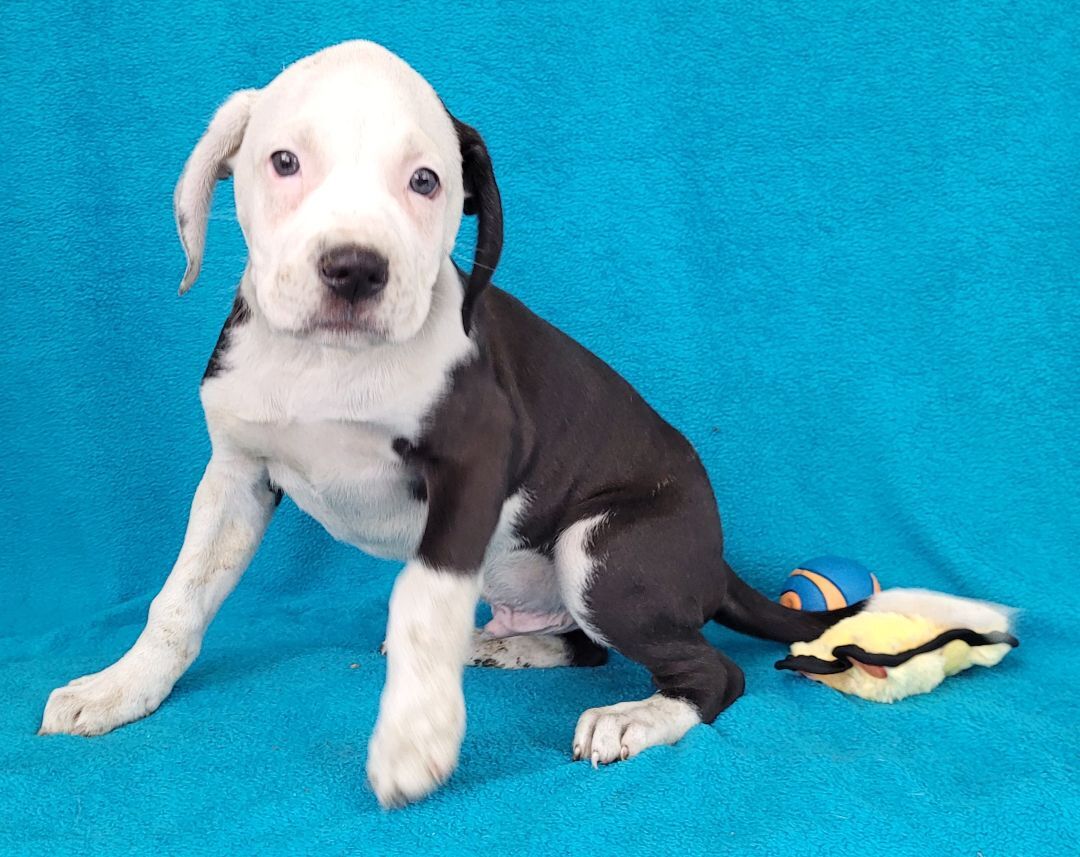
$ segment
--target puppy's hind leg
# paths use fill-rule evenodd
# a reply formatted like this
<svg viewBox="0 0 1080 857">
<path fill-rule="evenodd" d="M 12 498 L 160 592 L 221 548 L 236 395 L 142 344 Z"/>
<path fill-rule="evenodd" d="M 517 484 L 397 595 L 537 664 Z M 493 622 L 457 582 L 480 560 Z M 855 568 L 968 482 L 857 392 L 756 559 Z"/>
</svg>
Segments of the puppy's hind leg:
<svg viewBox="0 0 1080 857">
<path fill-rule="evenodd" d="M 714 546 L 709 537 L 683 530 L 696 516 L 679 508 L 642 520 L 640 507 L 631 515 L 622 515 L 619 510 L 574 524 L 561 535 L 555 553 L 572 615 L 594 640 L 600 641 L 647 668 L 659 692 L 648 698 L 588 710 L 580 717 L 573 739 L 573 757 L 604 764 L 632 757 L 652 746 L 673 744 L 698 723 L 710 723 L 743 693 L 745 677 L 737 665 L 707 642 L 699 630 L 708 618 L 705 593 L 717 586 L 716 570 L 719 566 L 719 525 Z"/>
<path fill-rule="evenodd" d="M 744 686 L 743 673 L 734 662 L 710 646 L 699 632 L 673 630 L 662 642 L 640 646 L 628 641 L 618 648 L 626 656 L 648 667 L 659 692 L 649 698 L 586 710 L 579 719 L 572 742 L 574 759 L 589 759 L 596 765 L 631 758 L 649 747 L 674 744 L 698 723 L 711 723 L 719 713 L 742 694 Z"/>
</svg>

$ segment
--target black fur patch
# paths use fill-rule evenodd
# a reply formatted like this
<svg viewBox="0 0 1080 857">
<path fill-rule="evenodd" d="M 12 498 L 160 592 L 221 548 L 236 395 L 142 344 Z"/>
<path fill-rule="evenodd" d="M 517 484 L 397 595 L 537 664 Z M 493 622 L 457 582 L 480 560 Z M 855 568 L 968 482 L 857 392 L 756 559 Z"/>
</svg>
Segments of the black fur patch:
<svg viewBox="0 0 1080 857">
<path fill-rule="evenodd" d="M 428 425 L 418 442 L 412 445 L 395 442 L 394 449 L 423 478 L 429 513 L 417 555 L 430 567 L 472 574 L 478 572 L 507 496 L 511 493 L 508 483 L 514 440 L 514 418 L 505 394 L 493 380 L 493 366 L 482 348 L 478 358 L 453 370 L 451 395 L 444 398 L 428 418 Z"/>
<path fill-rule="evenodd" d="M 427 417 L 420 437 L 394 447 L 426 482 L 429 516 L 418 554 L 429 566 L 477 574 L 505 501 L 521 489 L 529 499 L 515 527 L 522 547 L 548 552 L 573 523 L 603 515 L 586 547 L 595 564 L 584 598 L 595 630 L 619 653 L 647 667 L 660 693 L 690 702 L 708 723 L 743 693 L 744 679 L 740 668 L 706 640 L 699 629 L 713 618 L 744 632 L 780 639 L 809 638 L 862 606 L 819 614 L 792 611 L 774 604 L 736 577 L 724 561 L 721 522 L 708 476 L 691 444 L 649 406 L 628 383 L 600 359 L 501 290 L 491 287 L 477 294 L 471 336 L 477 347 L 476 357 L 454 370 L 449 392 Z M 600 663 L 607 654 L 581 633 L 565 637 L 575 664 Z"/>
<path fill-rule="evenodd" d="M 586 667 L 594 667 L 606 664 L 609 654 L 607 649 L 596 643 L 579 628 L 561 635 L 561 638 L 566 646 L 569 656 L 571 666 Z"/>
<path fill-rule="evenodd" d="M 459 140 L 462 162 L 463 183 L 466 195 L 463 208 L 465 215 L 478 215 L 477 240 L 472 270 L 467 281 L 462 306 L 462 320 L 466 334 L 471 330 L 473 308 L 481 294 L 488 287 L 501 253 L 503 242 L 503 216 L 500 192 L 497 185 L 490 156 L 485 143 L 477 131 L 450 114 Z"/>
</svg>

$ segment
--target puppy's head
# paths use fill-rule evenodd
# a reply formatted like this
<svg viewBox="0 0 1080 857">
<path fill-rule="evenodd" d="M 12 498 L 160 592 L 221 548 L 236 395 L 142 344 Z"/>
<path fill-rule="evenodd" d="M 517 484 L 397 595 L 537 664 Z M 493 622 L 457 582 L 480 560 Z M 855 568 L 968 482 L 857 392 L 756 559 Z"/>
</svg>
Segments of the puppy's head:
<svg viewBox="0 0 1080 857">
<path fill-rule="evenodd" d="M 221 106 L 189 158 L 177 186 L 174 200 L 178 229 L 189 262 L 180 289 L 185 292 L 199 275 L 212 191 L 217 180 L 233 174 L 237 214 L 249 251 L 247 278 L 258 308 L 271 326 L 283 332 L 346 347 L 381 341 L 400 342 L 417 334 L 429 312 L 435 280 L 453 247 L 463 211 L 480 214 L 476 256 L 463 303 L 463 321 L 467 330 L 472 303 L 489 281 L 502 245 L 502 209 L 487 150 L 476 131 L 451 117 L 430 85 L 398 57 L 370 42 L 349 42 L 324 50 L 289 67 L 263 89 L 238 91 Z"/>
</svg>

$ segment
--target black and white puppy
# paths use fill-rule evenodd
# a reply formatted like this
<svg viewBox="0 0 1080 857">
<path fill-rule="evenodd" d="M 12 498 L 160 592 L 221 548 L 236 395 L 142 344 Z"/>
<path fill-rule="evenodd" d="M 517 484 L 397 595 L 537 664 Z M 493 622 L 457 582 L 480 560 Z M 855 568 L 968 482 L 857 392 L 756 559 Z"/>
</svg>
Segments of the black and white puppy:
<svg viewBox="0 0 1080 857">
<path fill-rule="evenodd" d="M 777 606 L 736 577 L 724 561 L 720 520 L 708 478 L 692 446 L 605 363 L 489 283 L 502 246 L 502 209 L 487 150 L 476 130 L 453 119 L 429 84 L 399 58 L 371 43 L 350 41 L 291 65 L 264 89 L 237 92 L 220 108 L 192 153 L 175 190 L 176 217 L 188 260 L 182 293 L 199 275 L 213 186 L 230 172 L 249 259 L 233 308 L 207 368 L 200 393 L 214 450 L 194 499 L 183 547 L 135 645 L 112 666 L 53 691 L 45 708 L 41 733 L 100 734 L 155 711 L 197 655 L 208 624 L 249 563 L 283 491 L 336 537 L 375 555 L 407 560 L 392 593 L 386 638 L 387 678 L 366 767 L 375 795 L 387 807 L 418 799 L 436 788 L 455 768 L 465 725 L 461 672 L 466 661 L 499 666 L 596 665 L 612 647 L 651 671 L 657 695 L 584 712 L 573 737 L 573 756 L 607 764 L 677 740 L 696 723 L 710 722 L 743 692 L 743 673 L 700 634 L 708 620 L 783 643 L 814 638 L 846 613 L 807 614 Z M 463 212 L 480 215 L 472 274 L 462 276 L 450 258 Z M 481 633 L 472 627 L 479 597 L 491 603 L 494 619 Z"/>
</svg>

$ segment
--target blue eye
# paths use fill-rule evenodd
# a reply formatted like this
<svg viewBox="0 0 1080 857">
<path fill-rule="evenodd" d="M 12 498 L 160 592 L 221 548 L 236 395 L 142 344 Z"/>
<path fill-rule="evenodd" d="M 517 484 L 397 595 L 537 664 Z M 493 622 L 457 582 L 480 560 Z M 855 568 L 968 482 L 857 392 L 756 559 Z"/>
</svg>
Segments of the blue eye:
<svg viewBox="0 0 1080 857">
<path fill-rule="evenodd" d="M 299 159 L 294 153 L 286 150 L 274 151 L 270 158 L 273 166 L 277 174 L 281 176 L 287 176 L 295 174 L 299 169 Z"/>
<path fill-rule="evenodd" d="M 439 187 L 439 178 L 433 171 L 427 168 L 420 168 L 415 171 L 410 180 L 410 189 L 416 193 L 425 196 L 432 196 Z"/>
</svg>

